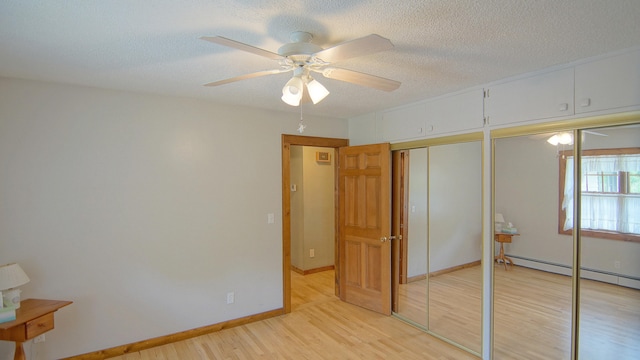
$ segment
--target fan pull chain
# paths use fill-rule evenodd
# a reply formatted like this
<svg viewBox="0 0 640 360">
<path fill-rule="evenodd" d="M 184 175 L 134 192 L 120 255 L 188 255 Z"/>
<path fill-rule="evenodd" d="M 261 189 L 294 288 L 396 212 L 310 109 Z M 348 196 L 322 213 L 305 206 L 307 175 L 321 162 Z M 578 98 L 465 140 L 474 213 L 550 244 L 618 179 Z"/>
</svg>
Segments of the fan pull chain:
<svg viewBox="0 0 640 360">
<path fill-rule="evenodd" d="M 301 134 L 303 133 L 306 127 L 303 122 L 302 109 L 302 105 L 300 105 L 300 120 L 299 122 L 297 131 Z"/>
</svg>

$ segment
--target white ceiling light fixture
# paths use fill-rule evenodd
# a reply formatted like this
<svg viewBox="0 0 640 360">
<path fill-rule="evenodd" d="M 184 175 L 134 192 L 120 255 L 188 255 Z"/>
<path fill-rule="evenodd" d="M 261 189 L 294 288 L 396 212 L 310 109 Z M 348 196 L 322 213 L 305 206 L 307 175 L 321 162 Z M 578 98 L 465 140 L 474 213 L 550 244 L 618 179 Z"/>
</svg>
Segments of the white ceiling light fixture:
<svg viewBox="0 0 640 360">
<path fill-rule="evenodd" d="M 306 86 L 310 97 L 313 103 L 316 104 L 323 100 L 326 96 L 331 93 L 320 83 L 314 79 L 309 75 L 306 79 Z"/>
<path fill-rule="evenodd" d="M 302 78 L 301 78 L 303 70 L 302 68 L 299 68 L 294 71 L 294 75 L 285 85 L 282 90 L 282 100 L 289 105 L 294 106 L 299 106 L 301 100 L 303 95 L 304 88 L 304 84 Z"/>
<path fill-rule="evenodd" d="M 266 50 L 220 36 L 208 37 L 201 37 L 201 39 L 268 58 L 279 62 L 280 69 L 266 70 L 234 77 L 205 84 L 205 86 L 217 86 L 247 79 L 293 71 L 294 75 L 286 84 L 282 91 L 282 100 L 290 106 L 299 106 L 303 96 L 305 84 L 312 102 L 316 104 L 322 100 L 330 93 L 325 87 L 309 75 L 312 72 L 320 73 L 323 77 L 351 83 L 389 92 L 398 88 L 401 83 L 397 81 L 355 71 L 330 66 L 332 63 L 356 57 L 392 49 L 393 45 L 390 40 L 374 34 L 335 45 L 324 49 L 316 44 L 310 43 L 313 37 L 309 32 L 297 31 L 290 34 L 291 42 L 280 47 L 277 53 Z"/>
<path fill-rule="evenodd" d="M 294 75 L 285 85 L 282 90 L 282 100 L 289 105 L 294 106 L 299 106 L 304 93 L 305 86 L 313 103 L 316 104 L 323 100 L 330 92 L 321 84 L 306 73 L 303 67 L 294 70 Z"/>
</svg>

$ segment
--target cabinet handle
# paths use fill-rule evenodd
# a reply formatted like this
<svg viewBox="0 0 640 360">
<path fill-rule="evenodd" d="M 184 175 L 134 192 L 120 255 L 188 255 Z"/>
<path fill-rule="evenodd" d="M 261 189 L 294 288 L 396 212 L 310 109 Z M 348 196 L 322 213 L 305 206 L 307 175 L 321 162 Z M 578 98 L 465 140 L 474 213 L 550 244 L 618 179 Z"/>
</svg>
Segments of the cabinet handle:
<svg viewBox="0 0 640 360">
<path fill-rule="evenodd" d="M 589 98 L 583 98 L 582 100 L 581 98 L 580 105 L 582 107 L 586 107 L 590 106 L 591 102 L 591 99 Z"/>
<path fill-rule="evenodd" d="M 569 104 L 567 103 L 561 103 L 559 107 L 559 111 L 567 111 L 569 106 Z"/>
</svg>

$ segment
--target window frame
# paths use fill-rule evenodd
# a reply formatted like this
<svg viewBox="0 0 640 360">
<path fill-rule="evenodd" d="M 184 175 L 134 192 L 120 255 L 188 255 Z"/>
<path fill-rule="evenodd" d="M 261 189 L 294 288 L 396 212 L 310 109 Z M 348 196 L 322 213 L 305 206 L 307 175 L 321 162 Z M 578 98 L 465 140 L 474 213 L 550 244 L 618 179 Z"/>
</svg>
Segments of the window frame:
<svg viewBox="0 0 640 360">
<path fill-rule="evenodd" d="M 564 199 L 564 193 L 566 169 L 566 160 L 568 156 L 573 156 L 573 150 L 565 150 L 559 152 L 559 162 L 558 217 L 558 233 L 565 235 L 573 235 L 573 228 L 566 230 L 563 229 L 566 218 L 566 213 L 562 206 Z M 581 236 L 589 237 L 623 241 L 640 242 L 640 235 L 602 230 L 582 229 Z M 582 150 L 580 156 L 616 155 L 632 154 L 636 154 L 640 155 L 640 148 L 636 147 L 630 148 L 596 149 Z"/>
</svg>

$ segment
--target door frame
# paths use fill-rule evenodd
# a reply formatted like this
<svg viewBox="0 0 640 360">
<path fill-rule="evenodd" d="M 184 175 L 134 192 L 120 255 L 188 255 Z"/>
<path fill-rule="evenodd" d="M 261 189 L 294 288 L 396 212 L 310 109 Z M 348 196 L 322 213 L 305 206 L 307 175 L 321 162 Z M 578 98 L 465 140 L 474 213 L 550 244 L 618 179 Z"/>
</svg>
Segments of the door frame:
<svg viewBox="0 0 640 360">
<path fill-rule="evenodd" d="M 409 163 L 410 159 L 409 154 L 409 150 L 392 150 L 392 194 L 391 203 L 392 209 L 391 216 L 392 220 L 391 233 L 397 237 L 392 243 L 392 312 L 398 312 L 399 284 L 406 284 L 408 280 L 407 275 L 408 239 L 408 209 Z"/>
<path fill-rule="evenodd" d="M 282 148 L 282 254 L 283 276 L 283 313 L 291 313 L 291 235 L 290 172 L 291 168 L 290 159 L 290 146 L 311 146 L 331 148 L 335 149 L 342 147 L 349 146 L 349 139 L 334 138 L 314 137 L 282 134 L 281 138 Z M 339 288 L 338 284 L 340 271 L 338 259 L 339 259 L 339 248 L 337 242 L 339 237 L 338 220 L 338 160 L 336 155 L 333 166 L 335 170 L 334 185 L 335 205 L 336 209 L 335 214 L 336 218 L 335 223 L 335 261 L 336 284 L 335 289 L 336 295 L 339 295 Z"/>
</svg>

